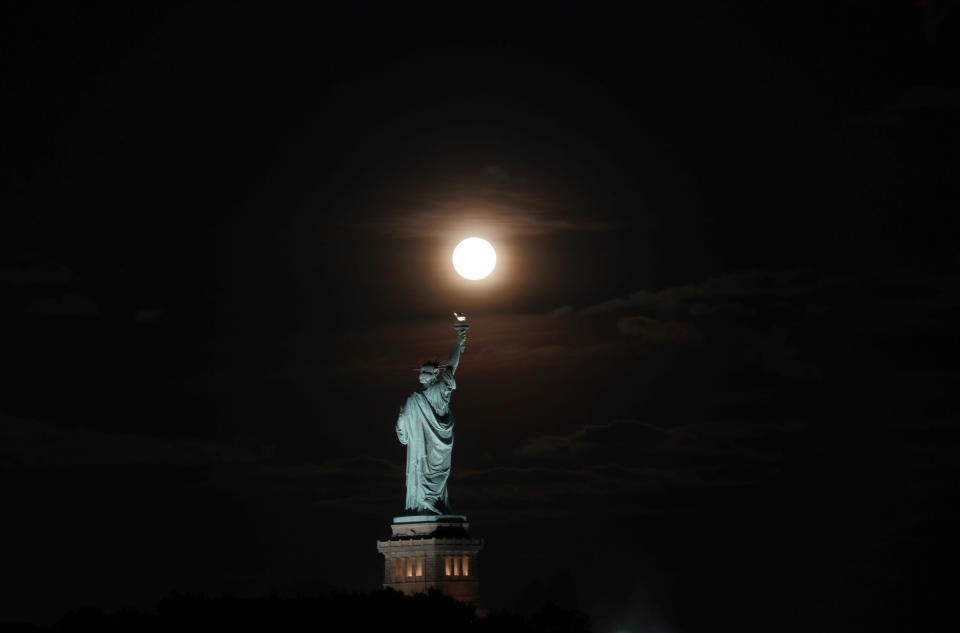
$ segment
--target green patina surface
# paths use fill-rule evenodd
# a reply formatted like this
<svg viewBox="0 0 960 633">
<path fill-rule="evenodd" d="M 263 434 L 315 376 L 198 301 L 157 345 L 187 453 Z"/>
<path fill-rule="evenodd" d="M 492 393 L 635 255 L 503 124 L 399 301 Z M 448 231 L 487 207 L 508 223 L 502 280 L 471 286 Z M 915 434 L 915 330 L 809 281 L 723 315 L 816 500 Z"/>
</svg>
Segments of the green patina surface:
<svg viewBox="0 0 960 633">
<path fill-rule="evenodd" d="M 454 377 L 461 355 L 465 349 L 467 324 L 459 322 L 455 328 L 458 332 L 453 352 L 446 364 L 428 363 L 421 366 L 419 377 L 421 389 L 410 396 L 400 411 L 396 425 L 396 433 L 401 443 L 407 446 L 406 475 L 406 493 L 405 510 L 428 516 L 442 515 L 451 511 L 447 491 L 447 481 L 450 473 L 454 434 L 454 417 L 450 409 L 450 401 L 457 384 Z"/>
</svg>

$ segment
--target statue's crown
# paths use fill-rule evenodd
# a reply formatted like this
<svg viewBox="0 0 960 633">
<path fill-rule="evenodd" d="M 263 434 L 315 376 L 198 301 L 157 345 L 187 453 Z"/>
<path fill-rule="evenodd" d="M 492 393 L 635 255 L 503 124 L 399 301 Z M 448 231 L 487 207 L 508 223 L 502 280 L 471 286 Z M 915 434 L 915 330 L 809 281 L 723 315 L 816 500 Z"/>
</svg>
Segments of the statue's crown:
<svg viewBox="0 0 960 633">
<path fill-rule="evenodd" d="M 415 371 L 422 372 L 427 371 L 431 371 L 435 373 L 439 372 L 446 364 L 439 361 L 427 361 L 422 364 L 417 368 L 413 370 Z"/>
</svg>

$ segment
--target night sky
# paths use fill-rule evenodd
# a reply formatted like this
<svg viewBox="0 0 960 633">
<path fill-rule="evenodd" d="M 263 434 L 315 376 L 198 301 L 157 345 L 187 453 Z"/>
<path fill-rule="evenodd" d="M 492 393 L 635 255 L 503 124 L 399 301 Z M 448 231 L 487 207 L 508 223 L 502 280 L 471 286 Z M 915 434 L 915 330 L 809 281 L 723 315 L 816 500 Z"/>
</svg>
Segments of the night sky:
<svg viewBox="0 0 960 633">
<path fill-rule="evenodd" d="M 473 327 L 457 376 L 451 503 L 484 539 L 482 590 L 489 607 L 525 611 L 551 600 L 587 612 L 597 632 L 666 633 L 729 630 L 955 630 L 960 430 L 957 423 L 960 200 L 960 5 L 946 0 L 893 0 L 889 2 L 645 3 L 631 11 L 505 3 L 276 8 L 150 3 L 89 7 L 10 2 L 0 20 L 3 121 L 0 223 L 0 619 L 49 623 L 81 605 L 150 607 L 172 590 L 248 596 L 376 590 L 384 572 L 375 544 L 404 505 L 404 450 L 393 433 L 398 408 L 417 386 L 415 367 L 453 349 L 452 310 L 468 312 Z M 499 251 L 495 274 L 479 283 L 457 278 L 449 262 L 454 244 L 472 234 L 487 238 Z"/>
</svg>

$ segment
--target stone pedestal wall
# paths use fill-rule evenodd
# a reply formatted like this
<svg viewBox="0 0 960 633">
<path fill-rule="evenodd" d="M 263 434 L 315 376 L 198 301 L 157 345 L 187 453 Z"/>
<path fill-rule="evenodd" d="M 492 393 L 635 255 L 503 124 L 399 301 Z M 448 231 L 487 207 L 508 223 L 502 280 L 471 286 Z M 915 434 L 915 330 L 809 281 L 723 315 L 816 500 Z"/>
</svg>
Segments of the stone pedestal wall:
<svg viewBox="0 0 960 633">
<path fill-rule="evenodd" d="M 458 600 L 480 606 L 479 593 L 480 564 L 478 555 L 483 546 L 483 540 L 470 537 L 466 517 L 424 517 L 423 521 L 411 521 L 409 517 L 397 517 L 392 526 L 392 537 L 377 542 L 378 551 L 384 555 L 384 588 L 391 588 L 407 594 L 421 593 L 434 588 Z M 399 576 L 396 568 L 399 559 L 402 572 Z M 464 557 L 467 562 L 464 571 Z"/>
</svg>

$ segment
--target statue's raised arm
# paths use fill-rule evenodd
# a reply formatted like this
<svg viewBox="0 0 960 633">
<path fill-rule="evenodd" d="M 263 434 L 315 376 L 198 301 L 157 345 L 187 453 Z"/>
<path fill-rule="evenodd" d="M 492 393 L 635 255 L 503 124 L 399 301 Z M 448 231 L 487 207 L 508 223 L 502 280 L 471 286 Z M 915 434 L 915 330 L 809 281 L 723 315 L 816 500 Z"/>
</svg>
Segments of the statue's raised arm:
<svg viewBox="0 0 960 633">
<path fill-rule="evenodd" d="M 467 336 L 466 332 L 467 328 L 458 328 L 455 344 L 452 352 L 446 364 L 447 370 L 454 375 L 458 366 L 461 354 L 465 351 L 465 347 Z"/>
</svg>

